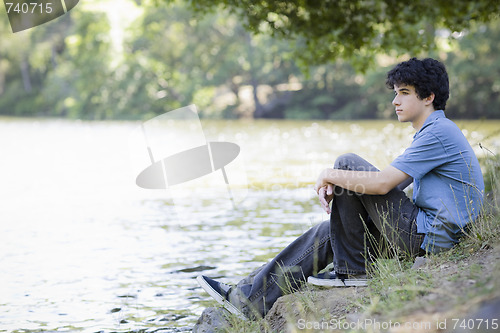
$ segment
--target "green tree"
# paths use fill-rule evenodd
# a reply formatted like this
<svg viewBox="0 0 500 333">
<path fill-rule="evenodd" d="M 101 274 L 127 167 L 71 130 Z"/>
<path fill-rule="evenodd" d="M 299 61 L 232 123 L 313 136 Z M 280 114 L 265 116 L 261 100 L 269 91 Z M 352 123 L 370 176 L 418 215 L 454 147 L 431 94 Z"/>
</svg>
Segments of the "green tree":
<svg viewBox="0 0 500 333">
<path fill-rule="evenodd" d="M 66 33 L 64 40 L 65 52 L 54 60 L 57 64 L 48 75 L 41 94 L 50 109 L 50 114 L 60 116 L 68 116 L 72 118 L 97 119 L 110 118 L 114 116 L 114 107 L 110 95 L 115 81 L 115 77 L 111 62 L 111 45 L 109 31 L 110 27 L 105 13 L 87 12 L 76 8 L 71 13 L 73 17 L 74 23 Z"/>
<path fill-rule="evenodd" d="M 128 52 L 131 56 L 127 60 L 130 70 L 127 76 L 136 78 L 133 89 L 135 95 L 145 96 L 151 101 L 142 107 L 147 111 L 156 114 L 195 102 L 206 116 L 223 114 L 227 117 L 239 117 L 245 112 L 241 98 L 243 88 L 250 87 L 256 117 L 262 117 L 274 107 L 267 105 L 259 91 L 265 83 L 271 90 L 270 94 L 279 95 L 279 85 L 288 82 L 290 77 L 300 72 L 290 57 L 290 49 L 288 43 L 274 40 L 268 36 L 253 36 L 244 29 L 236 17 L 225 11 L 203 15 L 197 18 L 187 6 L 177 2 L 175 6 L 146 8 L 144 15 L 133 28 L 134 36 L 128 45 Z M 228 97 L 225 103 L 214 108 L 214 99 L 222 95 Z M 140 67 L 135 66 L 134 63 L 140 63 Z"/>
<path fill-rule="evenodd" d="M 297 0 L 187 0 L 195 11 L 202 13 L 216 10 L 221 7 L 226 8 L 237 14 L 252 31 L 278 36 L 295 42 L 296 55 L 307 67 L 311 64 L 327 63 L 340 58 L 346 59 L 358 69 L 366 69 L 373 63 L 375 55 L 380 53 L 391 54 L 390 52 L 418 54 L 434 49 L 436 45 L 434 35 L 435 29 L 444 28 L 454 31 L 461 31 L 469 27 L 472 22 L 488 22 L 500 14 L 500 2 L 493 0 L 466 1 L 458 0 L 434 0 L 410 1 L 386 0 L 329 0 L 319 1 Z M 156 0 L 156 3 L 169 2 L 174 0 Z"/>
<path fill-rule="evenodd" d="M 13 34 L 5 22 L 0 22 L 0 32 L 1 36 L 0 43 L 0 114 L 31 115 L 43 113 L 45 103 L 39 94 L 43 89 L 47 75 L 57 64 L 56 59 L 64 50 L 64 36 L 66 28 L 71 24 L 70 16 L 64 16 L 58 23 L 57 27 L 53 24 L 48 24 L 36 29 Z"/>
<path fill-rule="evenodd" d="M 113 77 L 110 65 L 109 34 L 109 26 L 105 15 L 86 11 L 77 8 L 56 21 L 13 35 L 5 25 L 0 25 L 2 35 L 0 51 L 0 113 L 21 116 L 67 116 L 75 118 L 102 119 L 112 116 L 108 98 L 110 86 Z"/>
<path fill-rule="evenodd" d="M 473 23 L 470 28 L 457 36 L 457 45 L 447 55 L 446 64 L 450 73 L 451 98 L 446 112 L 451 116 L 457 118 L 500 118 L 500 63 L 499 59 L 500 47 L 497 41 L 500 40 L 500 19 L 486 24 Z"/>
<path fill-rule="evenodd" d="M 78 7 L 57 20 L 13 35 L 6 20 L 0 20 L 0 114 L 23 116 L 44 115 L 91 119 L 130 118 L 148 118 L 191 103 L 197 104 L 203 117 L 251 117 L 345 119 L 392 117 L 391 93 L 384 85 L 387 68 L 418 50 L 418 56 L 431 56 L 444 60 L 450 74 L 452 94 L 447 110 L 448 115 L 457 118 L 500 117 L 500 64 L 498 60 L 500 34 L 497 3 L 485 1 L 473 2 L 454 2 L 436 1 L 432 7 L 427 1 L 404 4 L 391 1 L 285 1 L 247 1 L 218 0 L 160 1 L 141 1 L 144 13 L 129 29 L 123 55 L 113 54 L 110 24 L 105 14 L 92 11 L 90 7 Z M 379 12 L 395 14 L 390 21 L 381 20 Z M 245 23 L 261 33 L 254 34 L 244 27 Z M 355 25 L 361 18 L 367 27 Z M 368 32 L 371 28 L 376 32 L 374 40 Z M 365 67 L 371 61 L 375 61 L 377 66 Z M 431 11 L 422 15 L 416 15 L 425 10 Z M 396 24 L 407 17 L 404 23 Z M 157 5 L 167 2 L 171 5 Z"/>
</svg>

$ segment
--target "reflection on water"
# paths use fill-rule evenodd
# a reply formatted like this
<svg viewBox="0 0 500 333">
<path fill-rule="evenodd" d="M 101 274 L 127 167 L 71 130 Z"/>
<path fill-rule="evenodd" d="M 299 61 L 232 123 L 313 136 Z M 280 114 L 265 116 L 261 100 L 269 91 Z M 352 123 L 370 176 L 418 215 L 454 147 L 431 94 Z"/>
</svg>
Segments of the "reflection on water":
<svg viewBox="0 0 500 333">
<path fill-rule="evenodd" d="M 216 198 L 201 201 L 194 197 L 181 208 L 189 211 L 189 218 L 179 222 L 179 212 L 166 192 L 140 189 L 135 184 L 136 171 L 130 158 L 130 134 L 138 127 L 137 123 L 95 123 L 52 120 L 23 120 L 1 119 L 0 124 L 0 263 L 0 332 L 57 331 L 74 331 L 95 332 L 153 330 L 170 327 L 172 331 L 189 329 L 206 306 L 213 304 L 193 280 L 199 272 L 233 282 L 259 266 L 309 227 L 327 218 L 317 204 L 311 188 L 319 171 L 332 163 L 339 154 L 356 150 L 379 167 L 387 165 L 411 140 L 414 131 L 406 125 L 392 122 L 341 122 L 205 121 L 204 130 L 208 140 L 235 142 L 241 147 L 241 156 L 248 179 L 248 196 L 234 209 L 223 208 L 224 203 Z M 479 142 L 495 152 L 499 151 L 499 135 L 487 136 L 498 128 L 499 122 L 465 122 L 460 125 L 480 155 Z M 213 217 L 214 210 L 222 213 Z"/>
</svg>

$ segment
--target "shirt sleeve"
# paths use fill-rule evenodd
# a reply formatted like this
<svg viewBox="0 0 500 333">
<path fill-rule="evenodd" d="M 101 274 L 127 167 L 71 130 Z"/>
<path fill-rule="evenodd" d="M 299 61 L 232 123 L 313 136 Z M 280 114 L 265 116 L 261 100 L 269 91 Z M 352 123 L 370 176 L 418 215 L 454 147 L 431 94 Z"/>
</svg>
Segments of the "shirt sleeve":
<svg viewBox="0 0 500 333">
<path fill-rule="evenodd" d="M 392 166 L 402 171 L 416 179 L 420 179 L 430 171 L 443 164 L 449 159 L 441 141 L 434 135 L 429 133 L 430 134 L 421 133 L 421 135 L 417 136 L 409 147 L 398 157 L 391 163 Z"/>
</svg>

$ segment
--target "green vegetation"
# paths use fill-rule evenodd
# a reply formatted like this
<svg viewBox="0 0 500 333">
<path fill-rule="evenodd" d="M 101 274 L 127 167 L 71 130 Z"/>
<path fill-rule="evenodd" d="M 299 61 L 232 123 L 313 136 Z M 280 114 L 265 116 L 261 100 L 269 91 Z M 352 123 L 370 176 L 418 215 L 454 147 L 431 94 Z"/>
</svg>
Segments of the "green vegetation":
<svg viewBox="0 0 500 333">
<path fill-rule="evenodd" d="M 487 22 L 498 16 L 500 4 L 493 0 L 485 0 L 472 2 L 456 1 L 425 1 L 403 2 L 391 0 L 368 1 L 364 0 L 311 1 L 291 0 L 257 1 L 251 0 L 188 0 L 192 8 L 198 12 L 216 10 L 221 6 L 229 9 L 240 17 L 250 30 L 283 38 L 294 42 L 295 56 L 306 64 L 323 64 L 338 58 L 347 60 L 359 69 L 365 69 L 374 63 L 374 54 L 410 53 L 415 54 L 436 50 L 437 46 L 435 36 L 437 30 L 464 31 L 473 22 Z M 156 0 L 157 3 L 166 2 L 176 2 L 171 0 Z"/>
<path fill-rule="evenodd" d="M 235 1 L 140 1 L 122 0 L 132 6 L 130 10 L 137 17 L 129 24 L 120 24 L 110 19 L 109 12 L 82 4 L 61 18 L 21 33 L 13 34 L 6 20 L 0 20 L 0 115 L 65 117 L 87 119 L 145 119 L 195 102 L 204 118 L 227 118 L 358 119 L 388 118 L 393 117 L 392 94 L 384 85 L 385 72 L 395 63 L 410 56 L 431 56 L 441 59 L 447 66 L 450 73 L 452 94 L 446 113 L 452 118 L 496 118 L 500 116 L 499 46 L 497 42 L 500 37 L 499 5 L 497 1 L 456 2 L 438 1 L 428 5 L 417 3 L 384 2 L 337 1 L 335 6 L 325 6 L 318 2 L 287 1 L 257 2 Z M 252 33 L 246 27 L 260 30 L 259 34 Z"/>
</svg>

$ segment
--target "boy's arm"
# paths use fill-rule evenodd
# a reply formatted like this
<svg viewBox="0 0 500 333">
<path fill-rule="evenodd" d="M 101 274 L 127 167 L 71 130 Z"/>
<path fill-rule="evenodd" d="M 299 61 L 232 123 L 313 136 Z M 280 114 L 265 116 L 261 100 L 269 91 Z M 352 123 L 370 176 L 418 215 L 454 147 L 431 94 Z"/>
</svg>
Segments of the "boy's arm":
<svg viewBox="0 0 500 333">
<path fill-rule="evenodd" d="M 389 166 L 381 171 L 357 171 L 326 168 L 319 176 L 315 188 L 316 192 L 320 195 L 320 189 L 330 184 L 352 191 L 362 194 L 377 195 L 383 195 L 387 193 L 395 187 L 412 177 L 407 174 L 392 166 Z"/>
<path fill-rule="evenodd" d="M 409 177 L 397 186 L 399 190 L 403 190 L 409 186 L 413 181 L 413 178 L 411 177 Z"/>
</svg>

